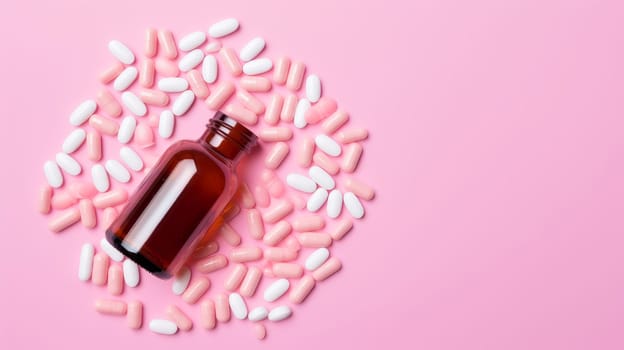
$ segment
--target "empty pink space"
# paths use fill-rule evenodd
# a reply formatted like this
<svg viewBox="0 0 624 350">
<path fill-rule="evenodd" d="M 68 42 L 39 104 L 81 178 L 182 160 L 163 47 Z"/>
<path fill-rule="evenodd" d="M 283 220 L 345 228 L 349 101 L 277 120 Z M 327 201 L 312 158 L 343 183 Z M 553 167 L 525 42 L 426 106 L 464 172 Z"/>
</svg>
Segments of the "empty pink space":
<svg viewBox="0 0 624 350">
<path fill-rule="evenodd" d="M 167 1 L 24 1 L 3 3 L 0 19 L 2 38 L 0 142 L 2 155 L 0 214 L 4 250 L 0 257 L 0 349 L 109 349 L 113 348 L 178 349 L 264 348 L 269 349 L 624 349 L 624 220 L 624 4 L 618 1 L 422 1 Z M 231 16 L 239 18 L 246 34 L 266 37 L 271 55 L 284 53 L 302 60 L 322 78 L 325 92 L 347 107 L 357 125 L 371 129 L 360 171 L 375 187 L 379 196 L 366 206 L 367 216 L 337 249 L 345 266 L 338 276 L 327 281 L 287 322 L 269 326 L 267 340 L 256 341 L 250 328 L 231 322 L 213 332 L 196 331 L 171 337 L 132 331 L 120 320 L 93 312 L 93 299 L 102 293 L 75 278 L 81 235 L 97 234 L 77 229 L 57 236 L 46 229 L 47 219 L 35 212 L 36 191 L 43 180 L 42 163 L 54 154 L 70 129 L 66 119 L 75 104 L 97 93 L 97 75 L 111 60 L 105 44 L 114 37 L 141 49 L 145 27 L 170 28 L 177 36 L 196 30 L 206 30 L 210 23 Z M 158 280 L 145 277 L 145 291 L 158 290 Z M 166 284 L 162 300 L 171 295 Z M 195 137 L 190 129 L 183 135 Z"/>
</svg>

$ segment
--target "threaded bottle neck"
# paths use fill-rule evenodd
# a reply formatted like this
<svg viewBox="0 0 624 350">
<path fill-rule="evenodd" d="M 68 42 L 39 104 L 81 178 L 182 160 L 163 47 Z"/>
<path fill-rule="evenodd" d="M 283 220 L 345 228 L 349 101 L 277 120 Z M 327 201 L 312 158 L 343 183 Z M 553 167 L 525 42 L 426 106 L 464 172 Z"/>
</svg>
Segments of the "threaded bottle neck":
<svg viewBox="0 0 624 350">
<path fill-rule="evenodd" d="M 206 147 L 214 151 L 235 165 L 245 153 L 248 153 L 257 143 L 257 136 L 243 125 L 225 114 L 219 111 L 213 117 L 207 125 L 207 129 L 197 141 Z"/>
</svg>

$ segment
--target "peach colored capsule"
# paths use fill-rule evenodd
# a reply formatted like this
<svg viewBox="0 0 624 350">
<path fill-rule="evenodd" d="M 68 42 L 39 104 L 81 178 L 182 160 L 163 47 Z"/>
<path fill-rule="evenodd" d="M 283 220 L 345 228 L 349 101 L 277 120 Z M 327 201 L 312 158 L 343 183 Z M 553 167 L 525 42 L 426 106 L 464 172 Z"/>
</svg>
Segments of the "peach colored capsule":
<svg viewBox="0 0 624 350">
<path fill-rule="evenodd" d="M 52 208 L 56 210 L 61 209 L 65 209 L 70 207 L 79 201 L 67 191 L 58 191 L 51 197 L 51 204 Z"/>
<path fill-rule="evenodd" d="M 279 85 L 284 85 L 286 82 L 290 66 L 291 60 L 287 57 L 283 56 L 278 58 L 275 64 L 273 78 L 274 82 Z"/>
<path fill-rule="evenodd" d="M 101 89 L 97 95 L 96 101 L 98 106 L 107 114 L 112 117 L 119 117 L 122 113 L 122 107 L 114 96 L 106 89 Z"/>
<path fill-rule="evenodd" d="M 240 236 L 229 224 L 225 223 L 224 223 L 219 230 L 220 235 L 228 244 L 232 246 L 236 246 L 240 245 L 241 241 L 241 237 Z"/>
<path fill-rule="evenodd" d="M 358 197 L 362 199 L 369 200 L 373 199 L 375 195 L 374 189 L 370 186 L 360 181 L 353 178 L 347 178 L 345 181 L 345 186 L 347 190 L 352 192 Z"/>
<path fill-rule="evenodd" d="M 276 277 L 283 278 L 300 278 L 303 274 L 303 268 L 301 265 L 294 263 L 285 263 L 281 262 L 273 264 L 272 269 L 273 273 Z"/>
<path fill-rule="evenodd" d="M 216 296 L 215 301 L 216 317 L 217 321 L 222 322 L 228 322 L 231 316 L 230 312 L 229 301 L 228 295 L 227 295 L 221 293 Z"/>
<path fill-rule="evenodd" d="M 243 76 L 240 80 L 241 87 L 247 91 L 252 92 L 266 92 L 270 90 L 272 86 L 271 82 L 268 78 L 264 77 L 252 76 Z"/>
<path fill-rule="evenodd" d="M 139 93 L 139 98 L 146 104 L 157 106 L 166 106 L 170 100 L 168 94 L 164 92 L 159 90 L 149 89 L 142 89 Z"/>
<path fill-rule="evenodd" d="M 205 52 L 208 53 L 212 53 L 216 52 L 221 49 L 222 45 L 220 41 L 212 41 L 206 45 L 204 49 Z"/>
<path fill-rule="evenodd" d="M 187 79 L 192 90 L 196 97 L 200 99 L 205 99 L 210 95 L 210 91 L 207 84 L 204 80 L 200 71 L 195 68 L 187 73 Z"/>
<path fill-rule="evenodd" d="M 102 225 L 103 228 L 108 228 L 118 216 L 118 213 L 116 209 L 112 207 L 107 207 L 109 208 L 105 208 L 103 212 Z"/>
<path fill-rule="evenodd" d="M 273 246 L 279 243 L 289 235 L 292 229 L 291 225 L 286 221 L 282 220 L 276 224 L 267 232 L 263 238 L 263 242 L 268 245 Z"/>
<path fill-rule="evenodd" d="M 321 125 L 321 127 L 324 131 L 328 135 L 333 133 L 345 124 L 349 120 L 349 116 L 345 111 L 338 109 L 338 110 L 326 119 L 325 119 Z"/>
<path fill-rule="evenodd" d="M 277 142 L 271 149 L 268 153 L 265 159 L 265 166 L 269 169 L 277 169 L 282 163 L 288 154 L 289 152 L 289 147 L 287 143 L 283 142 Z"/>
<path fill-rule="evenodd" d="M 180 71 L 176 63 L 172 61 L 165 58 L 157 58 L 154 64 L 154 68 L 157 73 L 165 77 L 176 77 L 180 75 Z"/>
<path fill-rule="evenodd" d="M 107 280 L 109 262 L 109 258 L 107 254 L 103 252 L 99 252 L 95 254 L 93 261 L 92 280 L 94 285 L 102 286 L 106 284 Z"/>
<path fill-rule="evenodd" d="M 225 256 L 220 254 L 215 254 L 217 255 L 212 255 L 208 257 L 198 261 L 195 265 L 195 267 L 199 272 L 204 273 L 209 273 L 223 268 L 228 265 L 228 261 Z"/>
<path fill-rule="evenodd" d="M 154 145 L 154 136 L 152 128 L 146 123 L 139 123 L 135 129 L 134 139 L 137 145 L 142 148 L 146 148 L 150 147 Z"/>
<path fill-rule="evenodd" d="M 329 247 L 332 243 L 332 239 L 330 235 L 326 233 L 312 233 L 302 233 L 297 236 L 298 241 L 303 247 L 312 248 Z"/>
<path fill-rule="evenodd" d="M 215 88 L 213 93 L 206 99 L 206 103 L 210 109 L 216 110 L 220 109 L 223 104 L 231 97 L 235 90 L 234 84 L 229 80 L 224 80 Z"/>
<path fill-rule="evenodd" d="M 159 125 L 159 121 L 160 119 L 159 115 L 153 114 L 152 114 L 147 117 L 147 123 L 150 127 L 158 129 Z"/>
<path fill-rule="evenodd" d="M 114 80 L 124 69 L 124 65 L 120 62 L 115 62 L 115 63 L 100 73 L 99 78 L 100 82 L 104 84 L 107 84 Z"/>
<path fill-rule="evenodd" d="M 315 286 L 316 282 L 312 276 L 306 275 L 299 280 L 293 287 L 289 295 L 289 298 L 292 303 L 299 304 L 303 302 L 310 293 Z"/>
<path fill-rule="evenodd" d="M 104 117 L 97 114 L 93 114 L 89 119 L 89 125 L 101 133 L 109 135 L 114 136 L 116 135 L 119 129 L 119 125 L 116 121 L 109 118 Z"/>
<path fill-rule="evenodd" d="M 186 303 L 193 304 L 197 302 L 206 292 L 211 286 L 210 280 L 204 277 L 200 277 L 192 282 L 183 293 L 182 298 Z"/>
<path fill-rule="evenodd" d="M 297 252 L 300 251 L 302 246 L 301 245 L 295 236 L 291 236 L 287 238 L 286 239 L 284 245 L 285 247 L 289 249 Z"/>
<path fill-rule="evenodd" d="M 157 32 L 156 30 L 152 28 L 148 28 L 146 31 L 145 46 L 144 50 L 146 57 L 150 57 L 150 58 L 155 56 L 157 51 Z"/>
<path fill-rule="evenodd" d="M 265 266 L 263 270 L 263 275 L 267 277 L 268 278 L 273 278 L 275 277 L 272 271 L 272 267 L 270 266 Z"/>
<path fill-rule="evenodd" d="M 264 116 L 264 120 L 267 124 L 272 125 L 276 125 L 279 121 L 280 117 L 280 113 L 284 102 L 284 98 L 278 94 L 273 94 L 271 98 L 267 108 Z"/>
<path fill-rule="evenodd" d="M 237 263 L 241 263 L 260 260 L 262 257 L 262 250 L 258 247 L 241 247 L 233 249 L 230 253 L 230 260 Z"/>
<path fill-rule="evenodd" d="M 282 109 L 280 115 L 280 119 L 285 122 L 292 122 L 294 118 L 295 111 L 298 103 L 298 99 L 295 94 L 289 93 L 284 99 Z"/>
<path fill-rule="evenodd" d="M 270 196 L 266 188 L 260 185 L 258 185 L 254 187 L 254 196 L 256 203 L 258 207 L 265 208 L 269 206 L 270 202 Z"/>
<path fill-rule="evenodd" d="M 335 258 L 336 257 L 332 257 L 312 273 L 312 277 L 317 281 L 322 281 L 326 279 L 341 269 L 342 265 L 339 259 Z"/>
<path fill-rule="evenodd" d="M 340 142 L 344 144 L 362 141 L 368 138 L 368 130 L 363 128 L 352 128 L 347 130 L 341 131 L 336 134 L 336 139 Z"/>
<path fill-rule="evenodd" d="M 184 331 L 188 331 L 192 329 L 193 323 L 192 321 L 181 309 L 174 305 L 169 305 L 166 310 L 166 313 L 169 319 L 173 321 L 177 325 L 180 330 Z"/>
<path fill-rule="evenodd" d="M 292 223 L 293 230 L 298 232 L 313 231 L 322 230 L 325 226 L 325 220 L 322 216 L 313 214 L 303 214 L 305 215 L 298 216 Z"/>
<path fill-rule="evenodd" d="M 108 275 L 107 288 L 108 292 L 112 295 L 121 295 L 123 291 L 123 284 L 124 286 L 123 277 L 123 271 L 120 265 L 116 264 L 112 264 L 108 269 Z"/>
<path fill-rule="evenodd" d="M 341 164 L 341 168 L 346 172 L 351 173 L 356 169 L 361 157 L 363 150 L 362 146 L 358 143 L 352 143 L 346 147 L 343 159 Z"/>
<path fill-rule="evenodd" d="M 265 112 L 265 105 L 257 98 L 245 90 L 241 89 L 237 91 L 236 96 L 243 106 L 255 113 L 256 115 L 260 115 Z"/>
<path fill-rule="evenodd" d="M 281 220 L 288 215 L 293 212 L 294 207 L 290 201 L 286 200 L 282 200 L 270 208 L 264 213 L 263 218 L 264 222 L 271 224 L 275 223 L 280 220 Z"/>
<path fill-rule="evenodd" d="M 334 228 L 334 229 L 329 232 L 329 233 L 333 240 L 339 240 L 343 238 L 352 228 L 353 226 L 353 222 L 349 219 L 341 219 Z"/>
<path fill-rule="evenodd" d="M 152 87 L 154 83 L 155 67 L 154 59 L 147 58 L 140 63 L 139 74 L 139 84 L 146 88 Z"/>
<path fill-rule="evenodd" d="M 255 207 L 255 200 L 247 184 L 243 182 L 239 187 L 237 196 L 241 201 L 242 204 L 244 208 L 249 209 Z"/>
<path fill-rule="evenodd" d="M 48 226 L 49 230 L 56 233 L 60 232 L 66 229 L 76 223 L 80 220 L 80 214 L 79 209 L 74 207 L 64 211 L 59 214 L 55 216 L 49 221 Z"/>
<path fill-rule="evenodd" d="M 313 162 L 331 175 L 336 175 L 340 171 L 340 167 L 333 159 L 328 156 L 323 152 L 316 152 L 313 157 Z"/>
<path fill-rule="evenodd" d="M 202 246 L 197 247 L 193 253 L 192 256 L 193 259 L 199 259 L 204 258 L 211 255 L 215 253 L 219 250 L 219 246 L 217 242 L 215 241 L 211 241 L 207 244 Z"/>
<path fill-rule="evenodd" d="M 240 122 L 244 124 L 251 125 L 255 125 L 257 122 L 257 115 L 253 112 L 240 104 L 236 103 L 227 104 L 223 111 L 225 114 Z"/>
<path fill-rule="evenodd" d="M 230 274 L 226 279 L 224 283 L 224 288 L 229 291 L 235 291 L 240 285 L 247 272 L 247 267 L 243 264 L 236 264 Z"/>
<path fill-rule="evenodd" d="M 96 131 L 89 131 L 87 134 L 86 141 L 88 158 L 92 161 L 97 162 L 102 158 L 102 150 L 101 152 L 102 141 L 100 133 Z"/>
<path fill-rule="evenodd" d="M 82 223 L 84 227 L 90 228 L 94 228 L 96 225 L 96 213 L 95 208 L 92 203 L 90 199 L 81 199 L 79 205 L 79 209 Z"/>
<path fill-rule="evenodd" d="M 51 210 L 51 201 L 53 190 L 49 185 L 46 184 L 41 186 L 39 193 L 37 204 L 37 209 L 40 213 L 44 214 L 48 214 Z"/>
<path fill-rule="evenodd" d="M 307 202 L 307 200 L 299 195 L 295 194 L 291 194 L 290 199 L 293 203 L 296 209 L 302 209 L 306 208 Z"/>
<path fill-rule="evenodd" d="M 264 325 L 259 323 L 257 323 L 253 325 L 253 332 L 256 338 L 260 340 L 261 340 L 265 339 L 267 334 L 266 329 Z"/>
<path fill-rule="evenodd" d="M 216 325 L 215 304 L 212 300 L 208 299 L 202 301 L 200 305 L 200 323 L 203 328 L 208 330 L 210 329 L 214 329 Z"/>
<path fill-rule="evenodd" d="M 233 76 L 238 76 L 242 74 L 242 66 L 235 51 L 231 48 L 220 48 L 219 55 L 225 65 Z"/>
<path fill-rule="evenodd" d="M 253 296 L 262 277 L 262 271 L 257 267 L 253 266 L 250 267 L 243 280 L 241 284 L 240 290 L 240 294 L 244 296 L 249 297 Z"/>
<path fill-rule="evenodd" d="M 140 329 L 142 325 L 143 307 L 142 303 L 138 301 L 130 301 L 127 305 L 127 314 L 126 318 L 127 326 L 132 329 Z"/>
<path fill-rule="evenodd" d="M 270 261 L 285 262 L 291 261 L 297 259 L 298 255 L 298 250 L 284 247 L 269 247 L 264 250 L 264 258 Z"/>
<path fill-rule="evenodd" d="M 96 195 L 93 199 L 93 203 L 96 208 L 101 209 L 116 206 L 126 202 L 128 198 L 127 190 L 119 189 L 115 189 L 110 191 Z"/>
<path fill-rule="evenodd" d="M 96 311 L 103 314 L 114 315 L 125 315 L 127 311 L 127 305 L 125 302 L 118 300 L 100 299 L 95 300 L 95 307 Z"/>
<path fill-rule="evenodd" d="M 302 167 L 307 168 L 311 165 L 312 159 L 313 154 L 315 149 L 315 140 L 310 137 L 304 136 L 301 143 L 297 158 L 297 163 Z"/>
<path fill-rule="evenodd" d="M 259 131 L 258 136 L 262 141 L 267 142 L 288 141 L 293 137 L 293 133 L 291 129 L 287 127 L 267 127 Z"/>
<path fill-rule="evenodd" d="M 81 199 L 88 198 L 92 198 L 98 192 L 94 185 L 88 182 L 74 182 L 68 186 L 68 191 L 75 197 Z"/>
<path fill-rule="evenodd" d="M 160 46 L 163 50 L 165 57 L 170 59 L 174 59 L 178 56 L 176 45 L 174 40 L 173 35 L 170 31 L 166 30 L 159 30 L 157 35 L 158 37 L 158 42 Z"/>
<path fill-rule="evenodd" d="M 314 106 L 307 110 L 304 116 L 307 123 L 312 124 L 318 123 L 321 120 L 325 119 L 337 110 L 337 104 L 335 100 L 331 98 L 327 97 L 322 97 Z"/>
<path fill-rule="evenodd" d="M 226 209 L 223 214 L 223 220 L 228 222 L 232 220 L 239 214 L 241 210 L 239 206 L 235 204 Z"/>
<path fill-rule="evenodd" d="M 258 240 L 262 239 L 264 235 L 264 227 L 262 219 L 260 212 L 256 209 L 252 209 L 247 212 L 247 221 L 249 229 L 250 236 L 255 239 Z"/>
<path fill-rule="evenodd" d="M 296 91 L 300 89 L 302 84 L 305 71 L 306 68 L 303 62 L 299 61 L 291 63 L 289 70 L 286 82 L 286 86 L 289 90 Z"/>
</svg>

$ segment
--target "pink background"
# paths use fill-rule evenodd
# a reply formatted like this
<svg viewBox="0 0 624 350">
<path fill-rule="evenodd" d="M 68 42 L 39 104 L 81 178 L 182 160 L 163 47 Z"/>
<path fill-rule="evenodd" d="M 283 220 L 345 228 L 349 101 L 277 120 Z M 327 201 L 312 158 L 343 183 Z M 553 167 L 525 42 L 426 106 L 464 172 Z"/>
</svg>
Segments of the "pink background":
<svg viewBox="0 0 624 350">
<path fill-rule="evenodd" d="M 624 349 L 624 263 L 623 259 L 624 129 L 624 8 L 619 1 L 333 1 L 297 2 L 289 1 L 114 1 L 104 2 L 71 1 L 5 2 L 0 13 L 2 40 L 1 90 L 2 194 L 0 215 L 5 248 L 0 257 L 0 349 L 67 348 L 100 349 L 140 347 L 146 349 L 259 347 L 277 349 L 356 348 L 437 349 Z M 247 33 L 266 36 L 271 54 L 287 53 L 301 58 L 324 79 L 325 90 L 346 106 L 357 123 L 372 129 L 360 174 L 375 185 L 380 195 L 367 206 L 367 218 L 338 248 L 346 266 L 339 277 L 327 281 L 291 320 L 269 329 L 269 339 L 259 343 L 245 327 L 229 324 L 210 334 L 200 330 L 171 338 L 129 331 L 120 321 L 93 313 L 92 299 L 102 293 L 85 286 L 74 277 L 81 235 L 96 236 L 78 229 L 56 236 L 46 230 L 47 219 L 34 212 L 35 191 L 43 180 L 40 165 L 54 154 L 70 128 L 65 119 L 76 102 L 96 94 L 96 74 L 110 62 L 105 42 L 116 37 L 140 48 L 146 26 L 171 28 L 178 34 L 205 29 L 214 21 L 227 16 L 239 17 Z"/>
</svg>

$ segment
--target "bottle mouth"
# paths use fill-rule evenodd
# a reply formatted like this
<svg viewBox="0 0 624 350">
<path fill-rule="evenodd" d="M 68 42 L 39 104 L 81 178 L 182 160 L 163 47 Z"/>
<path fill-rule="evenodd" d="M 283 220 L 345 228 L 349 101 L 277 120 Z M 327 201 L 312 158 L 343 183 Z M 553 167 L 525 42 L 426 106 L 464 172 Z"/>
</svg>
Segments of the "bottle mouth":
<svg viewBox="0 0 624 350">
<path fill-rule="evenodd" d="M 217 111 L 208 125 L 213 131 L 223 137 L 233 141 L 240 146 L 240 148 L 246 152 L 249 152 L 257 143 L 257 136 L 250 130 L 236 120 L 230 117 L 221 111 Z"/>
</svg>

